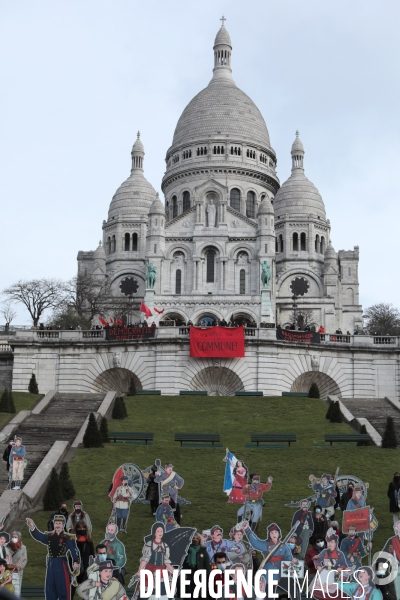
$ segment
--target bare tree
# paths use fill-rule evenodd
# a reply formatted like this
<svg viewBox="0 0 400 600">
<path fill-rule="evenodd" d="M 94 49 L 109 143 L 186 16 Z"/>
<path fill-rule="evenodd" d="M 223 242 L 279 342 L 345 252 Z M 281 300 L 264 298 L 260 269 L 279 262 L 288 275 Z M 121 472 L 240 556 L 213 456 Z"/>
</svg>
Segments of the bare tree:
<svg viewBox="0 0 400 600">
<path fill-rule="evenodd" d="M 47 309 L 58 307 L 65 300 L 65 283 L 59 280 L 41 278 L 43 279 L 25 280 L 20 280 L 4 290 L 3 293 L 9 302 L 15 302 L 23 304 L 27 309 L 32 319 L 35 326 L 38 324 L 40 318 Z"/>
<path fill-rule="evenodd" d="M 314 313 L 312 309 L 304 308 L 300 308 L 295 311 L 293 309 L 289 316 L 289 325 L 293 324 L 297 325 L 299 321 L 299 317 L 302 317 L 303 325 L 303 329 L 306 327 L 316 327 L 317 323 L 315 320 Z"/>
<path fill-rule="evenodd" d="M 4 318 L 6 323 L 11 324 L 11 323 L 15 318 L 17 314 L 17 310 L 14 307 L 11 301 L 10 301 L 3 303 L 1 306 L 0 312 L 1 314 Z"/>
<path fill-rule="evenodd" d="M 389 303 L 379 303 L 367 308 L 364 312 L 364 316 L 366 319 L 366 327 L 371 334 L 384 335 L 388 334 L 391 335 L 400 335 L 400 314 L 399 310 Z"/>
</svg>

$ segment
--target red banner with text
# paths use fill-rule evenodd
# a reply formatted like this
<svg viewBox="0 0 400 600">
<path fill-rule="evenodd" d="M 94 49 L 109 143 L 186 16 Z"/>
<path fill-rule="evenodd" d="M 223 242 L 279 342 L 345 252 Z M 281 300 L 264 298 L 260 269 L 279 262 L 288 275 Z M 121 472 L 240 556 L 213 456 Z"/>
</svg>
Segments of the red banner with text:
<svg viewBox="0 0 400 600">
<path fill-rule="evenodd" d="M 199 329 L 192 326 L 190 328 L 190 357 L 217 358 L 245 357 L 245 336 L 243 327 L 229 328 L 220 327 L 218 326 L 206 329 Z"/>
<path fill-rule="evenodd" d="M 369 506 L 358 509 L 350 510 L 345 510 L 343 513 L 343 520 L 342 529 L 343 533 L 348 533 L 349 527 L 355 527 L 357 532 L 369 531 L 370 527 L 370 507 Z"/>
</svg>

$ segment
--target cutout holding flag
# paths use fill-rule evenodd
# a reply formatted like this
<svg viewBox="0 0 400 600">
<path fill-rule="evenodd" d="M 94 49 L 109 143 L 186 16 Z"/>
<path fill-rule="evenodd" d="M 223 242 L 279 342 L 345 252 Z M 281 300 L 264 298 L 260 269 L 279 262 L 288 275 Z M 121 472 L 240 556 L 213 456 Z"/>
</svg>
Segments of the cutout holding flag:
<svg viewBox="0 0 400 600">
<path fill-rule="evenodd" d="M 146 313 L 145 314 L 146 318 L 148 318 L 153 315 L 152 314 L 151 309 L 143 302 L 142 301 L 140 308 L 140 312 Z"/>
<path fill-rule="evenodd" d="M 246 497 L 242 493 L 243 488 L 247 485 L 248 475 L 248 470 L 245 464 L 234 456 L 227 447 L 224 461 L 226 462 L 224 482 L 223 490 L 229 497 L 229 502 L 234 503 L 242 503 L 246 501 Z"/>
</svg>

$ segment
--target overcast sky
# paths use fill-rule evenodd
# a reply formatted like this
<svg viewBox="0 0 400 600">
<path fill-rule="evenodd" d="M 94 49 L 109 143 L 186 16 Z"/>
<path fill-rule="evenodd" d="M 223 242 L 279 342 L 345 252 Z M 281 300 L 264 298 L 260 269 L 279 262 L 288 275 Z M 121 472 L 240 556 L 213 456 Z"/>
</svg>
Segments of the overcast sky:
<svg viewBox="0 0 400 600">
<path fill-rule="evenodd" d="M 298 128 L 305 148 L 305 174 L 320 189 L 332 227 L 331 239 L 336 250 L 360 246 L 360 292 L 363 306 L 384 300 L 400 307 L 399 249 L 400 71 L 399 31 L 400 9 L 399 0 L 337 0 L 333 3 L 319 0 L 203 0 L 199 2 L 177 0 L 145 2 L 134 0 L 0 0 L 0 50 L 2 58 L 0 106 L 1 289 L 21 278 L 57 277 L 65 280 L 75 275 L 77 251 L 96 249 L 113 193 L 130 173 L 130 151 L 139 128 L 145 148 L 145 176 L 160 193 L 165 153 L 170 145 L 177 120 L 191 98 L 207 85 L 212 75 L 214 39 L 223 13 L 233 44 L 232 66 L 235 83 L 254 100 L 265 119 L 278 160 L 278 175 L 282 183 L 291 174 L 290 148 Z M 27 312 L 20 309 L 16 324 L 30 323 Z"/>
</svg>

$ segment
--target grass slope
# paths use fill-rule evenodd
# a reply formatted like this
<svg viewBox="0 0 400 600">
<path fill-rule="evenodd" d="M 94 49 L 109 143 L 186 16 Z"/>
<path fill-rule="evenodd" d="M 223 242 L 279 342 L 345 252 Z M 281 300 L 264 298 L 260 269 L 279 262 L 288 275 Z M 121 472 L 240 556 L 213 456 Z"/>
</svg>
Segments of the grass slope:
<svg viewBox="0 0 400 600">
<path fill-rule="evenodd" d="M 225 464 L 225 449 L 181 448 L 174 440 L 174 432 L 219 432 L 223 443 L 253 471 L 260 473 L 263 483 L 270 474 L 274 479 L 271 491 L 265 494 L 266 505 L 258 534 L 264 538 L 266 525 L 275 520 L 287 532 L 295 509 L 285 508 L 284 504 L 310 495 L 308 476 L 312 473 L 318 477 L 325 471 L 333 473 L 340 465 L 340 473 L 356 475 L 370 484 L 368 499 L 379 520 L 379 528 L 374 537 L 374 550 L 381 549 L 392 532 L 392 517 L 388 510 L 387 487 L 394 471 L 400 467 L 400 450 L 385 450 L 375 447 L 316 447 L 314 443 L 323 441 L 323 433 L 353 432 L 346 424 L 332 424 L 325 419 L 326 404 L 320 399 L 272 397 L 262 398 L 182 397 L 149 396 L 126 398 L 129 417 L 122 421 L 109 421 L 110 431 L 154 431 L 154 446 L 115 445 L 110 443 L 103 449 L 78 449 L 70 465 L 70 472 L 79 498 L 89 513 L 94 526 L 93 537 L 95 544 L 102 541 L 111 506 L 107 493 L 114 472 L 122 462 L 133 462 L 144 470 L 159 457 L 163 463 L 172 462 L 176 471 L 186 480 L 181 495 L 193 504 L 182 507 L 182 525 L 189 525 L 201 530 L 218 523 L 224 529 L 226 538 L 235 522 L 238 505 L 229 505 L 222 489 Z M 138 568 L 144 536 L 149 534 L 153 519 L 148 505 L 134 504 L 131 509 L 127 534 L 121 534 L 120 538 L 126 546 L 128 571 L 131 576 Z M 24 584 L 39 584 L 43 582 L 46 548 L 33 541 L 24 526 L 23 534 L 28 550 L 29 563 L 24 573 Z M 289 449 L 254 450 L 243 447 L 250 441 L 250 434 L 258 432 L 296 433 L 298 441 Z M 34 519 L 41 531 L 46 528 L 48 513 L 37 512 Z M 340 522 L 340 510 L 337 515 Z"/>
<path fill-rule="evenodd" d="M 31 394 L 27 392 L 12 392 L 16 408 L 17 413 L 22 410 L 30 410 L 33 405 L 40 399 L 45 395 L 41 394 Z M 0 413 L 0 427 L 8 420 L 12 413 Z M 3 389 L 0 393 L 0 398 L 4 391 Z"/>
</svg>

